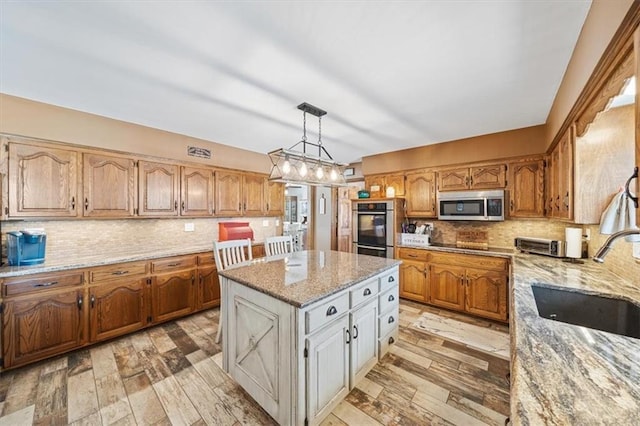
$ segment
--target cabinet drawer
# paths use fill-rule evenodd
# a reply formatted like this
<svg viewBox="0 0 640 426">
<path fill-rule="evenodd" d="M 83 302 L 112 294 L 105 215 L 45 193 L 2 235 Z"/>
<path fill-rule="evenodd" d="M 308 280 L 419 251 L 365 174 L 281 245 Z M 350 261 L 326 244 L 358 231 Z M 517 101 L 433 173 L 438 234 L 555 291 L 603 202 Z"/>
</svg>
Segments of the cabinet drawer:
<svg viewBox="0 0 640 426">
<path fill-rule="evenodd" d="M 431 258 L 432 263 L 478 268 L 487 270 L 506 271 L 508 268 L 508 260 L 503 258 L 477 255 L 457 254 L 452 253 L 434 252 Z"/>
<path fill-rule="evenodd" d="M 214 256 L 213 251 L 209 253 L 205 253 L 197 255 L 197 262 L 198 266 L 206 266 L 215 265 L 215 260 Z"/>
<path fill-rule="evenodd" d="M 395 267 L 392 272 L 387 273 L 380 276 L 379 281 L 379 292 L 383 292 L 394 286 L 398 287 L 399 283 L 399 270 Z"/>
<path fill-rule="evenodd" d="M 339 296 L 331 299 L 325 302 L 321 302 L 321 304 L 309 310 L 305 313 L 305 331 L 307 334 L 311 333 L 320 328 L 349 311 L 349 295 L 345 292 Z"/>
<path fill-rule="evenodd" d="M 384 314 L 381 314 L 379 318 L 379 335 L 383 336 L 391 332 L 394 328 L 398 329 L 399 319 L 399 308 L 397 307 Z"/>
<path fill-rule="evenodd" d="M 379 360 L 388 352 L 391 345 L 396 343 L 398 339 L 399 330 L 396 328 L 390 332 L 382 337 L 378 341 L 378 348 Z"/>
<path fill-rule="evenodd" d="M 70 272 L 72 273 L 63 274 L 33 275 L 26 277 L 7 278 L 4 282 L 4 295 L 9 296 L 49 289 L 55 289 L 82 285 L 84 282 L 84 274 L 82 271 Z"/>
<path fill-rule="evenodd" d="M 393 308 L 399 306 L 399 287 L 395 286 L 379 296 L 379 313 L 383 314 L 387 312 Z"/>
<path fill-rule="evenodd" d="M 125 277 L 140 275 L 145 275 L 148 271 L 148 263 L 145 261 L 136 262 L 122 263 L 95 268 L 89 271 L 89 283 L 118 279 Z"/>
<path fill-rule="evenodd" d="M 430 253 L 426 250 L 417 249 L 409 248 L 404 248 L 402 247 L 398 249 L 398 257 L 402 259 L 417 260 L 424 261 L 428 261 Z"/>
<path fill-rule="evenodd" d="M 151 269 L 153 273 L 192 268 L 196 266 L 197 258 L 196 256 L 186 256 L 182 257 L 178 257 L 153 261 L 151 263 Z"/>
<path fill-rule="evenodd" d="M 375 277 L 366 281 L 354 288 L 349 291 L 350 297 L 350 307 L 352 308 L 357 306 L 366 301 L 371 300 L 377 297 L 378 293 L 378 282 L 379 278 Z"/>
</svg>

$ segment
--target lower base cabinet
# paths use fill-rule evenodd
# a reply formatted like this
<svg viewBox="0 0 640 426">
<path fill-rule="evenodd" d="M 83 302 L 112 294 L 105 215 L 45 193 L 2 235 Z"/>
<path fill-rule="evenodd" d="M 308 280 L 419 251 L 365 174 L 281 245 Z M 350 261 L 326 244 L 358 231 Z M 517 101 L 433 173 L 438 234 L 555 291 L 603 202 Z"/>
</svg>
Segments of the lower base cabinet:
<svg viewBox="0 0 640 426">
<path fill-rule="evenodd" d="M 196 270 L 190 270 L 155 276 L 151 278 L 152 304 L 152 318 L 154 322 L 162 322 L 181 317 L 192 313 L 195 309 L 195 278 Z"/>
<path fill-rule="evenodd" d="M 139 330 L 145 327 L 148 323 L 148 314 L 145 302 L 148 298 L 147 294 L 147 282 L 143 279 L 136 279 L 128 283 L 114 283 L 91 287 L 89 291 L 90 331 L 91 342 L 95 342 L 108 339 Z"/>
</svg>

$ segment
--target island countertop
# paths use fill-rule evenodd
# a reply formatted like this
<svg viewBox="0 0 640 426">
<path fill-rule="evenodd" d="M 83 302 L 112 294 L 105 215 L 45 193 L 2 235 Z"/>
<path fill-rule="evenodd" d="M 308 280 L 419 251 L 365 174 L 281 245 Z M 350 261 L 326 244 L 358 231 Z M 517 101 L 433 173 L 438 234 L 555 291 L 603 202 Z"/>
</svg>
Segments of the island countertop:
<svg viewBox="0 0 640 426">
<path fill-rule="evenodd" d="M 595 424 L 626 425 L 637 424 L 640 417 L 640 339 L 633 338 L 541 318 L 538 313 L 531 285 L 537 285 L 611 296 L 640 304 L 640 287 L 609 272 L 602 266 L 587 259 L 584 264 L 576 265 L 541 256 L 521 254 L 514 256 L 513 272 L 514 276 L 511 303 L 511 420 L 514 425 L 590 425 Z"/>
<path fill-rule="evenodd" d="M 296 252 L 283 256 L 258 259 L 246 265 L 218 272 L 223 276 L 300 308 L 304 307 L 368 278 L 397 266 L 402 262 L 398 260 L 367 256 L 343 252 L 311 250 Z"/>
</svg>

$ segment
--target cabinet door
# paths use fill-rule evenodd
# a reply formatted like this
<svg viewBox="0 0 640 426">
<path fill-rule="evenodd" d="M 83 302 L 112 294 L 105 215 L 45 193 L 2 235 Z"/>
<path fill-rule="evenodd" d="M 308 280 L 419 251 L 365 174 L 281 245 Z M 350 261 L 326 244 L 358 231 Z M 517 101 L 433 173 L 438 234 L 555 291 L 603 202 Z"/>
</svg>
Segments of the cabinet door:
<svg viewBox="0 0 640 426">
<path fill-rule="evenodd" d="M 385 176 L 385 190 L 389 187 L 394 187 L 394 193 L 396 197 L 403 197 L 405 194 L 405 178 L 404 174 L 394 174 Z"/>
<path fill-rule="evenodd" d="M 510 165 L 509 170 L 509 214 L 512 217 L 543 217 L 544 213 L 544 186 L 543 173 L 544 167 L 542 159 L 519 163 L 514 163 Z"/>
<path fill-rule="evenodd" d="M 198 267 L 199 283 L 199 291 L 197 309 L 206 309 L 218 306 L 220 305 L 221 294 L 220 290 L 219 277 L 215 266 Z"/>
<path fill-rule="evenodd" d="M 506 167 L 504 164 L 495 165 L 476 167 L 470 167 L 469 188 L 472 189 L 498 189 L 505 188 L 506 184 Z"/>
<path fill-rule="evenodd" d="M 437 217 L 435 191 L 434 172 L 422 172 L 424 173 L 407 174 L 405 188 L 406 210 L 406 215 L 425 218 L 428 217 Z"/>
<path fill-rule="evenodd" d="M 135 162 L 133 159 L 112 157 L 94 154 L 83 154 L 83 217 L 129 217 L 134 215 L 137 201 L 136 192 Z"/>
<path fill-rule="evenodd" d="M 556 170 L 557 155 L 553 155 L 558 153 L 554 150 L 550 155 L 546 156 L 545 163 L 545 217 L 555 217 L 555 198 L 557 193 L 556 180 L 557 171 Z"/>
<path fill-rule="evenodd" d="M 266 214 L 269 216 L 284 216 L 284 205 L 285 201 L 284 194 L 284 184 L 278 182 L 274 182 L 268 181 L 266 187 Z"/>
<path fill-rule="evenodd" d="M 428 302 L 428 278 L 426 264 L 423 262 L 414 261 L 403 259 L 399 269 L 400 281 L 400 297 L 423 302 Z"/>
<path fill-rule="evenodd" d="M 110 284 L 104 284 L 91 288 L 89 297 L 90 315 L 90 334 L 92 342 L 108 339 L 138 330 L 146 326 L 149 313 L 145 304 L 146 279 L 127 280 Z"/>
<path fill-rule="evenodd" d="M 186 271 L 157 275 L 153 278 L 152 289 L 152 321 L 156 323 L 183 316 L 193 312 L 195 305 L 195 270 L 186 270 Z"/>
<path fill-rule="evenodd" d="M 139 163 L 139 216 L 178 216 L 179 185 L 179 167 L 176 165 L 149 162 L 140 160 Z"/>
<path fill-rule="evenodd" d="M 374 301 L 358 309 L 350 314 L 351 319 L 350 376 L 350 389 L 352 389 L 368 372 L 378 361 L 378 302 L 377 297 Z"/>
<path fill-rule="evenodd" d="M 573 137 L 571 128 L 567 136 L 562 139 L 559 144 L 559 165 L 558 169 L 559 175 L 558 186 L 559 204 L 558 217 L 565 219 L 573 219 Z"/>
<path fill-rule="evenodd" d="M 308 355 L 306 361 L 306 411 L 309 424 L 317 424 L 316 419 L 324 418 L 349 392 L 349 315 L 344 316 L 332 322 L 330 326 L 317 333 L 312 335 L 306 339 L 306 348 Z"/>
<path fill-rule="evenodd" d="M 34 146 L 9 142 L 9 217 L 16 217 L 73 217 L 77 216 L 76 206 L 78 202 L 77 193 L 78 154 L 74 151 L 46 147 Z"/>
<path fill-rule="evenodd" d="M 446 265 L 433 264 L 429 266 L 430 274 L 430 303 L 439 306 L 460 311 L 464 310 L 464 292 L 465 272 L 464 268 Z"/>
<path fill-rule="evenodd" d="M 451 169 L 438 170 L 438 190 L 440 191 L 463 190 L 468 189 L 470 184 L 470 171 L 468 167 Z"/>
<path fill-rule="evenodd" d="M 5 300 L 3 319 L 3 347 L 4 367 L 10 367 L 21 365 L 72 350 L 83 344 L 84 316 L 85 311 L 83 294 L 81 290 L 73 290 L 64 292 L 52 293 L 34 298 L 18 298 L 11 300 Z"/>
<path fill-rule="evenodd" d="M 479 269 L 467 269 L 465 309 L 470 313 L 489 318 L 503 321 L 507 320 L 508 305 L 507 300 L 508 276 L 504 273 Z"/>
<path fill-rule="evenodd" d="M 370 192 L 370 196 L 373 198 L 384 196 L 385 186 L 385 175 L 381 174 L 373 175 L 365 176 L 365 189 Z M 378 189 L 376 192 L 372 191 L 372 187 L 376 187 L 377 185 Z"/>
<path fill-rule="evenodd" d="M 263 216 L 266 212 L 265 189 L 267 181 L 265 177 L 260 175 L 247 174 L 243 176 L 243 206 L 244 214 L 248 216 Z"/>
<path fill-rule="evenodd" d="M 215 171 L 215 180 L 216 184 L 215 188 L 216 198 L 216 215 L 221 216 L 238 216 L 242 215 L 242 174 L 237 172 L 225 171 Z"/>
<path fill-rule="evenodd" d="M 209 216 L 213 215 L 214 209 L 214 175 L 212 170 L 200 168 L 182 167 L 181 174 L 181 216 Z"/>
</svg>

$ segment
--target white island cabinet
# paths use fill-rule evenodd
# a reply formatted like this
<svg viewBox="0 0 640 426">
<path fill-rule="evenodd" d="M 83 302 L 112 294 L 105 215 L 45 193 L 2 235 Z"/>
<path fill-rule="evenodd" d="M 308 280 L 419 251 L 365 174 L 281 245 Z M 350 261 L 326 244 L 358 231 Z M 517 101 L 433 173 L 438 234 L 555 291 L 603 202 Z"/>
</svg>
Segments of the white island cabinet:
<svg viewBox="0 0 640 426">
<path fill-rule="evenodd" d="M 398 260 L 331 251 L 303 251 L 256 262 L 221 272 L 223 331 L 223 361 L 225 370 L 281 425 L 319 424 L 379 360 L 398 337 Z"/>
</svg>

